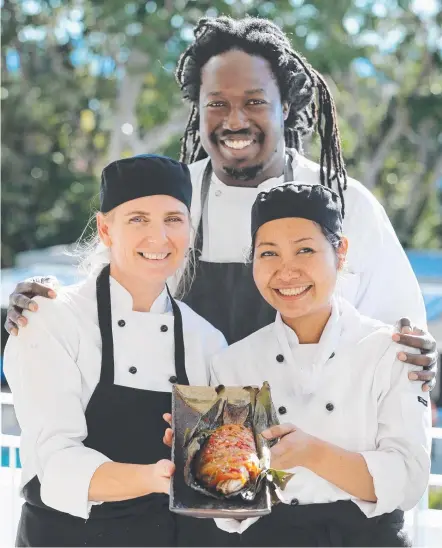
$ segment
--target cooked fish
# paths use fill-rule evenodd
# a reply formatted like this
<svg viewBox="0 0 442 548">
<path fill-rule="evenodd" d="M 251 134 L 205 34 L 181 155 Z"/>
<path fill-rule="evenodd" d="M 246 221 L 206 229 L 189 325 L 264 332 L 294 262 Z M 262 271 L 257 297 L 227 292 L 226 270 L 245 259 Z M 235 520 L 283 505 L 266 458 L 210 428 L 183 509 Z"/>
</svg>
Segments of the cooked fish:
<svg viewBox="0 0 442 548">
<path fill-rule="evenodd" d="M 254 436 L 251 428 L 237 424 L 228 424 L 217 428 L 208 439 L 198 454 L 195 460 L 195 476 L 206 486 L 227 495 L 240 491 L 243 487 L 255 481 L 261 472 L 260 460 L 258 456 Z"/>
</svg>

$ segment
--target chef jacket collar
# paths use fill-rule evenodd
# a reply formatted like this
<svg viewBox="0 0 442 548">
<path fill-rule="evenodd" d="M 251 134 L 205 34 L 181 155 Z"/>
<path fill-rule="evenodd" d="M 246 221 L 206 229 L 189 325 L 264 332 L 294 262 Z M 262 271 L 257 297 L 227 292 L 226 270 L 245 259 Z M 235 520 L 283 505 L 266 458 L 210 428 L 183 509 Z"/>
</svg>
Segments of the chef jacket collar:
<svg viewBox="0 0 442 548">
<path fill-rule="evenodd" d="M 289 368 L 289 373 L 294 382 L 292 385 L 295 394 L 312 394 L 318 387 L 322 374 L 322 370 L 324 366 L 335 352 L 338 346 L 343 330 L 343 321 L 339 299 L 332 297 L 332 310 L 331 315 L 324 329 L 314 355 L 313 362 L 310 367 L 302 371 L 296 362 L 293 351 L 290 345 L 290 341 L 293 348 L 300 344 L 296 333 L 284 323 L 280 313 L 277 313 L 274 326 L 276 337 L 283 355 L 285 359 L 284 362 Z"/>
<path fill-rule="evenodd" d="M 111 276 L 110 279 L 111 299 L 116 301 L 119 312 L 133 312 L 133 298 L 129 291 L 125 288 Z M 150 310 L 150 313 L 159 314 L 164 314 L 171 311 L 171 306 L 166 287 L 164 289 L 153 303 Z"/>
<path fill-rule="evenodd" d="M 260 190 L 260 191 L 269 189 L 284 183 L 284 174 L 279 177 L 275 177 L 268 179 L 264 181 L 257 187 L 251 187 L 256 188 Z M 227 186 L 217 176 L 213 171 L 212 178 L 212 182 L 215 183 Z M 234 187 L 237 188 L 251 188 L 249 187 Z"/>
</svg>

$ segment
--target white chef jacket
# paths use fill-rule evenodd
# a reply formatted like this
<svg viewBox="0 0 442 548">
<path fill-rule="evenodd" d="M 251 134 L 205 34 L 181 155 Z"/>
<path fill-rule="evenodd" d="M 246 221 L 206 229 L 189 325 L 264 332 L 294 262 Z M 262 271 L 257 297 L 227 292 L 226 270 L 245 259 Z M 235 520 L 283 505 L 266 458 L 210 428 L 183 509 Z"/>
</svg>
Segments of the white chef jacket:
<svg viewBox="0 0 442 548">
<path fill-rule="evenodd" d="M 348 178 L 348 187 L 344 194 L 346 211 L 342 233 L 349 238 L 349 248 L 347 258 L 348 270 L 339 282 L 339 292 L 363 314 L 394 325 L 402 316 L 407 316 L 421 328 L 426 328 L 426 316 L 424 302 L 415 276 L 384 209 L 374 196 L 358 181 Z M 250 225 L 252 205 L 258 193 L 282 183 L 283 177 L 268 179 L 255 188 L 227 186 L 213 174 L 207 200 L 208 211 L 203 217 L 203 247 L 201 259 L 210 262 L 244 262 L 251 245 Z M 189 165 L 193 188 L 191 214 L 195 235 L 201 216 L 201 184 L 208 158 Z M 294 182 L 316 184 L 320 182 L 319 173 L 320 166 L 291 149 L 294 160 L 292 164 Z"/>
<path fill-rule="evenodd" d="M 297 498 L 300 504 L 326 503 L 341 500 L 352 500 L 369 518 L 398 509 L 408 510 L 414 507 L 426 489 L 430 468 L 430 443 L 431 413 L 428 393 L 422 393 L 420 385 L 409 381 L 408 374 L 413 367 L 400 362 L 396 357 L 401 348 L 391 337 L 393 328 L 361 315 L 349 302 L 334 300 L 332 314 L 317 345 L 300 345 L 295 332 L 286 326 L 278 313 L 275 322 L 227 348 L 211 360 L 211 384 L 261 386 L 264 381 L 270 382 L 273 400 L 281 422 L 293 424 L 311 435 L 362 455 L 373 478 L 377 502 L 373 503 L 358 499 L 340 489 L 306 468 L 297 467 L 289 471 L 296 473 L 283 492 L 285 503 Z M 241 532 L 257 520 L 250 519 L 240 522 L 233 520 L 216 520 L 219 527 L 230 532 Z"/>
<path fill-rule="evenodd" d="M 27 327 L 20 329 L 18 337 L 10 337 L 6 346 L 4 358 L 5 374 L 13 393 L 15 409 L 22 431 L 21 441 L 22 487 L 37 474 L 41 484 L 41 498 L 45 504 L 60 511 L 84 518 L 88 517 L 91 505 L 88 501 L 88 491 L 91 478 L 98 467 L 109 460 L 105 455 L 82 444 L 87 435 L 85 410 L 99 380 L 101 368 L 101 339 L 98 321 L 96 294 L 96 276 L 91 276 L 82 283 L 62 289 L 55 300 L 36 297 L 40 311 L 33 316 Z M 150 313 L 133 311 L 132 297 L 128 291 L 111 277 L 110 281 L 115 368 L 115 384 L 146 390 L 171 392 L 170 376 L 175 375 L 173 315 L 166 289 L 152 305 Z M 186 371 L 191 385 L 207 385 L 209 378 L 209 358 L 227 345 L 224 336 L 209 323 L 183 303 L 177 302 L 182 314 L 186 365 Z M 164 325 L 169 327 L 165 332 L 159 328 Z M 130 373 L 133 366 L 137 368 L 136 374 Z"/>
</svg>

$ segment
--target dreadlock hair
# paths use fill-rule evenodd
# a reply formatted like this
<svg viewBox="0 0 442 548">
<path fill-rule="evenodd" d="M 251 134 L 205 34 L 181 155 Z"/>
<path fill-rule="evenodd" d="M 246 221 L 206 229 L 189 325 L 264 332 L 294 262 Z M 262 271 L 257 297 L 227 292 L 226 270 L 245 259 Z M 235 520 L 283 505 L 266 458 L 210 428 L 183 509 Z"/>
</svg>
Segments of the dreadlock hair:
<svg viewBox="0 0 442 548">
<path fill-rule="evenodd" d="M 201 18 L 194 30 L 195 40 L 180 57 L 176 71 L 176 77 L 184 98 L 193 104 L 181 144 L 181 161 L 191 163 L 207 157 L 207 153 L 202 146 L 199 135 L 199 112 L 198 108 L 202 68 L 213 57 L 231 50 L 240 50 L 252 55 L 259 56 L 268 61 L 278 84 L 282 102 L 287 102 L 290 106 L 289 116 L 285 122 L 284 137 L 287 148 L 296 148 L 302 154 L 302 137 L 316 130 L 319 134 L 321 141 L 320 168 L 320 183 L 332 188 L 332 181 L 336 178 L 342 205 L 342 213 L 345 214 L 343 192 L 347 187 L 347 176 L 342 155 L 335 103 L 323 76 L 313 69 L 303 57 L 293 49 L 287 37 L 280 28 L 269 20 L 249 17 L 237 20 L 224 16 L 214 18 Z"/>
</svg>

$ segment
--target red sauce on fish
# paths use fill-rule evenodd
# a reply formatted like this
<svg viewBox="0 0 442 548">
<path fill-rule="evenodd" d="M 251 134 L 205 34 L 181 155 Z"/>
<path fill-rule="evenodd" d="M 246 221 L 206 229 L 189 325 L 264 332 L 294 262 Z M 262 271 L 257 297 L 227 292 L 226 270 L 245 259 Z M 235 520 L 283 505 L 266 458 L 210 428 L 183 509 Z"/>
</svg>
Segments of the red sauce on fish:
<svg viewBox="0 0 442 548">
<path fill-rule="evenodd" d="M 198 455 L 196 463 L 196 477 L 209 487 L 217 489 L 218 483 L 229 480 L 240 480 L 242 486 L 249 482 L 253 482 L 260 473 L 259 460 L 252 430 L 242 425 L 230 424 L 219 427 L 214 431 Z"/>
</svg>

